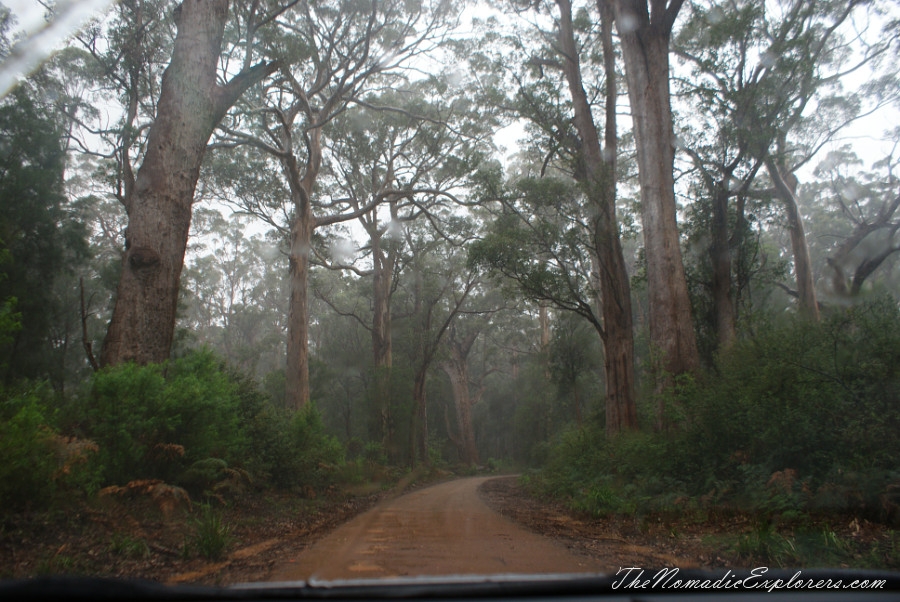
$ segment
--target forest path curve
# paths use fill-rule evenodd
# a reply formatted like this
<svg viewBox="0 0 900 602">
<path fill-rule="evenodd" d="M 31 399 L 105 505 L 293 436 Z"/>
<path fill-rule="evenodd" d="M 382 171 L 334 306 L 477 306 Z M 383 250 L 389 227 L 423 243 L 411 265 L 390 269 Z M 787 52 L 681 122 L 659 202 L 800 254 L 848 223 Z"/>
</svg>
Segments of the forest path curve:
<svg viewBox="0 0 900 602">
<path fill-rule="evenodd" d="M 478 488 L 493 477 L 474 477 L 450 481 L 422 489 L 382 503 L 346 523 L 287 563 L 275 569 L 270 578 L 276 581 L 358 579 L 428 575 L 488 574 L 529 574 L 598 573 L 605 568 L 597 560 L 573 553 L 560 543 L 527 530 L 490 509 L 479 496 Z"/>
</svg>

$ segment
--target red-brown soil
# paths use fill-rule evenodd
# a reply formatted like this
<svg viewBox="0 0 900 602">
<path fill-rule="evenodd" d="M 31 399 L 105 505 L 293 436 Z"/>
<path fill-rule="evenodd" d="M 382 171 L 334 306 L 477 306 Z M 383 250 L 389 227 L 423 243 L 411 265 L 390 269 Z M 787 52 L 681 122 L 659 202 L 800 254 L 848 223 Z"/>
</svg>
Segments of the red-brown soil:
<svg viewBox="0 0 900 602">
<path fill-rule="evenodd" d="M 589 556 L 572 552 L 552 539 L 527 530 L 488 507 L 478 494 L 478 488 L 491 477 L 471 477 L 438 484 L 382 503 L 340 527 L 307 550 L 277 569 L 273 576 L 276 581 L 291 581 L 316 579 L 327 580 L 441 575 L 571 573 L 598 573 L 608 568 Z"/>
<path fill-rule="evenodd" d="M 586 518 L 572 513 L 559 504 L 529 497 L 513 477 L 453 481 L 433 488 L 418 488 L 410 495 L 398 496 L 410 484 L 405 482 L 391 491 L 352 496 L 334 493 L 311 500 L 288 494 L 259 493 L 232 500 L 220 510 L 223 522 L 230 526 L 228 551 L 221 560 L 209 560 L 201 556 L 194 541 L 198 511 L 175 510 L 166 515 L 147 501 L 135 500 L 72 505 L 71 510 L 8 518 L 0 523 L 0 579 L 24 578 L 44 574 L 71 574 L 215 585 L 315 576 L 323 578 L 418 574 L 615 571 L 621 566 L 735 567 L 746 565 L 733 552 L 734 534 L 750 531 L 749 518 L 736 516 L 613 518 Z M 840 537 L 876 540 L 884 530 L 862 520 L 840 528 Z M 316 541 L 327 549 L 326 535 L 343 539 L 336 549 L 346 548 L 342 574 L 334 555 L 321 562 L 314 559 Z M 376 514 L 357 516 L 374 507 Z"/>
</svg>

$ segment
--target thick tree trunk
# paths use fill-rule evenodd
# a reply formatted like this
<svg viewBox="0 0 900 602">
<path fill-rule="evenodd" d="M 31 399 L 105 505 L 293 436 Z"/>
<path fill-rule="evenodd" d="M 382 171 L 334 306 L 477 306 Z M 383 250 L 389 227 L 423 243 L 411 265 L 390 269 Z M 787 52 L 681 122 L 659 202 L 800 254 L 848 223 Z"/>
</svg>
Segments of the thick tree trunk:
<svg viewBox="0 0 900 602">
<path fill-rule="evenodd" d="M 460 338 L 455 328 L 451 326 L 450 330 L 449 351 L 449 358 L 442 363 L 442 367 L 450 379 L 456 413 L 459 432 L 459 444 L 461 460 L 468 465 L 475 465 L 479 462 L 473 427 L 471 409 L 475 401 L 470 394 L 469 384 L 468 357 L 478 335 L 476 330 L 466 336 Z"/>
<path fill-rule="evenodd" d="M 291 232 L 291 244 L 289 253 L 290 291 L 288 329 L 286 378 L 286 407 L 291 410 L 299 410 L 309 402 L 309 319 L 308 286 L 310 262 L 309 257 L 312 234 L 311 218 L 308 214 L 295 219 Z"/>
<path fill-rule="evenodd" d="M 560 27 L 560 43 L 565 56 L 564 70 L 573 104 L 576 127 L 581 138 L 585 172 L 583 179 L 593 215 L 593 242 L 597 260 L 603 320 L 604 366 L 606 378 L 606 430 L 611 434 L 637 427 L 635 399 L 633 327 L 630 286 L 619 236 L 616 214 L 615 156 L 617 151 L 617 137 L 615 115 L 616 88 L 614 62 L 611 46 L 611 16 L 606 5 L 600 4 L 601 13 L 604 17 L 604 53 L 607 59 L 607 92 L 606 149 L 601 149 L 599 136 L 582 82 L 578 52 L 575 44 L 570 0 L 558 0 L 561 14 Z"/>
<path fill-rule="evenodd" d="M 378 240 L 373 240 L 373 324 L 372 333 L 373 357 L 376 367 L 390 367 L 392 363 L 392 347 L 390 301 L 391 291 L 391 282 L 393 271 L 393 261 L 382 249 Z"/>
<path fill-rule="evenodd" d="M 681 2 L 673 1 L 668 9 L 663 2 L 654 2 L 652 23 L 645 2 L 616 0 L 616 18 L 623 54 L 634 127 L 641 192 L 643 237 L 647 266 L 650 342 L 660 361 L 655 367 L 659 374 L 658 389 L 670 386 L 675 375 L 695 371 L 700 365 L 677 227 L 674 187 L 674 137 L 669 88 L 669 40 L 672 26 Z M 660 407 L 660 421 L 664 411 Z"/>
<path fill-rule="evenodd" d="M 802 220 L 796 199 L 796 190 L 797 182 L 793 174 L 785 174 L 770 155 L 765 161 L 768 173 L 773 182 L 777 196 L 783 203 L 788 220 L 788 226 L 791 242 L 797 286 L 799 310 L 801 315 L 815 321 L 819 320 L 819 312 L 808 247 Z"/>
<path fill-rule="evenodd" d="M 373 252 L 373 323 L 371 332 L 375 373 L 375 403 L 378 413 L 380 431 L 379 435 L 384 450 L 393 461 L 396 455 L 390 393 L 391 383 L 392 354 L 391 317 L 390 300 L 395 257 L 390 251 L 385 252 L 381 244 L 381 236 L 374 232 L 372 236 Z"/>
<path fill-rule="evenodd" d="M 459 358 L 456 354 L 452 354 L 451 359 L 441 365 L 450 380 L 457 420 L 457 427 L 459 431 L 458 444 L 461 461 L 465 464 L 471 466 L 478 464 L 478 454 L 475 440 L 471 414 L 472 401 L 469 390 L 468 377 L 468 368 L 465 358 Z"/>
<path fill-rule="evenodd" d="M 163 77 L 156 119 L 149 133 L 146 155 L 136 178 L 133 193 L 125 202 L 129 221 L 126 233 L 126 247 L 115 306 L 101 356 L 103 365 L 134 361 L 139 363 L 162 362 L 169 357 L 173 337 L 180 278 L 191 218 L 191 204 L 207 142 L 219 118 L 216 79 L 216 71 L 227 14 L 227 0 L 208 1 L 188 0 L 182 6 L 172 60 Z"/>
<path fill-rule="evenodd" d="M 745 291 L 749 291 L 752 274 L 748 268 L 747 247 L 745 243 L 745 236 L 748 229 L 748 222 L 746 216 L 746 198 L 745 194 L 738 194 L 735 205 L 735 226 L 730 239 L 731 248 L 736 249 L 736 263 L 734 273 L 735 278 L 734 297 L 734 320 L 736 325 L 741 318 L 740 312 L 743 305 Z"/>
<path fill-rule="evenodd" d="M 286 374 L 286 404 L 289 410 L 299 410 L 309 403 L 310 397 L 309 370 L 309 318 L 308 287 L 312 236 L 316 223 L 312 211 L 311 198 L 313 187 L 321 166 L 322 156 L 321 128 L 314 128 L 307 133 L 307 146 L 309 153 L 302 178 L 293 152 L 283 160 L 283 167 L 288 174 L 294 205 L 294 221 L 291 228 L 290 268 L 290 298 L 288 330 Z"/>
<path fill-rule="evenodd" d="M 245 89 L 272 71 L 272 65 L 259 65 L 241 73 L 224 86 L 216 85 L 216 73 L 228 11 L 228 0 L 184 0 L 177 15 L 178 31 L 170 64 L 163 75 L 156 119 L 149 132 L 146 153 L 131 190 L 124 200 L 129 223 L 126 232 L 126 247 L 113 313 L 101 354 L 101 364 L 110 365 L 131 361 L 139 363 L 162 362 L 169 358 L 173 339 L 180 280 L 191 219 L 193 197 L 207 143 L 218 122 Z"/>
</svg>

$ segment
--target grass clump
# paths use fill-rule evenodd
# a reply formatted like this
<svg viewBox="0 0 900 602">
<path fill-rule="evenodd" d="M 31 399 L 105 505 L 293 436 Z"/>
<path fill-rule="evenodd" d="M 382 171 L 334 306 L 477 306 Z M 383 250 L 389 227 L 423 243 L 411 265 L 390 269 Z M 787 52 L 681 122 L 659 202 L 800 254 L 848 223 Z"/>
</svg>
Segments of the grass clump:
<svg viewBox="0 0 900 602">
<path fill-rule="evenodd" d="M 150 555 L 150 549 L 146 541 L 141 538 L 131 536 L 129 534 L 117 532 L 113 534 L 109 546 L 109 550 L 114 554 L 128 558 L 135 559 L 147 559 Z"/>
<path fill-rule="evenodd" d="M 223 558 L 232 541 L 231 528 L 224 520 L 221 513 L 213 508 L 208 504 L 202 504 L 200 508 L 200 515 L 193 523 L 193 533 L 186 549 L 194 549 L 202 556 L 211 560 L 218 560 Z"/>
</svg>

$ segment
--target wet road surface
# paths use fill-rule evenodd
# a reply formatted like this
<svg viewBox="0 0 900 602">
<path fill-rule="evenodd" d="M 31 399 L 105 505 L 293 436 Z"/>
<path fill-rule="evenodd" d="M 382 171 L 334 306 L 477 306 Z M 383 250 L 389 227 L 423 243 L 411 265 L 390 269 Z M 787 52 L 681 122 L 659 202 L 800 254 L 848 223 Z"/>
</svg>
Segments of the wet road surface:
<svg viewBox="0 0 900 602">
<path fill-rule="evenodd" d="M 571 552 L 560 543 L 526 530 L 487 507 L 477 493 L 478 486 L 492 477 L 476 477 L 456 480 L 428 487 L 382 503 L 345 524 L 274 571 L 271 577 L 275 581 L 357 579 L 427 575 L 555 573 L 596 573 L 603 569 L 597 560 Z"/>
</svg>

